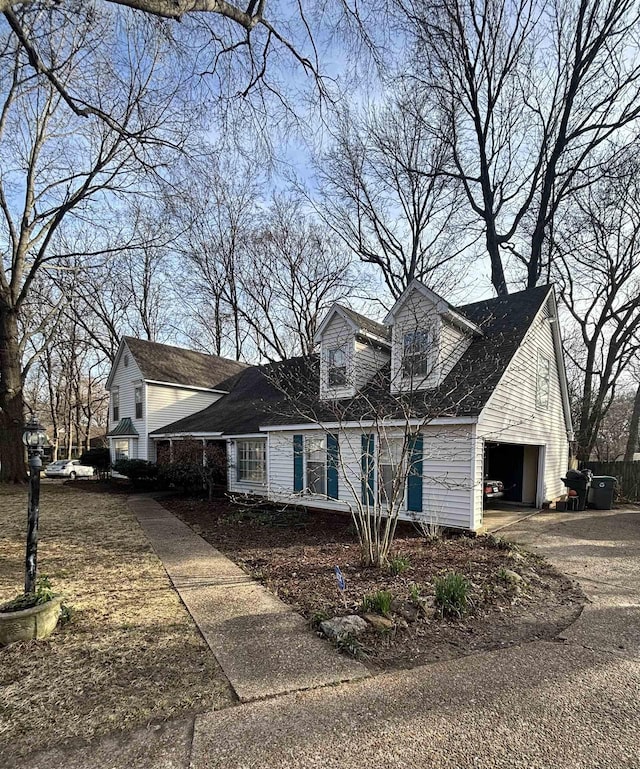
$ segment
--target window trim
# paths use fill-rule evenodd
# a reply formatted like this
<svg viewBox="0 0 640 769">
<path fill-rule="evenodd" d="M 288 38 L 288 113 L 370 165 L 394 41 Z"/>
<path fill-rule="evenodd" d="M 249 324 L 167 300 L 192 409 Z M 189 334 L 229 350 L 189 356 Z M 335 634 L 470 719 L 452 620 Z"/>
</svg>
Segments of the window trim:
<svg viewBox="0 0 640 769">
<path fill-rule="evenodd" d="M 111 403 L 112 419 L 115 423 L 119 421 L 120 397 L 119 386 L 112 389 L 111 394 Z"/>
<path fill-rule="evenodd" d="M 303 440 L 304 456 L 304 470 L 303 487 L 306 494 L 316 497 L 328 498 L 328 479 L 327 475 L 328 467 L 327 444 L 327 434 L 322 432 L 322 437 L 305 435 Z M 322 446 L 321 450 L 323 458 L 323 462 L 316 462 L 313 464 L 322 464 L 324 470 L 321 476 L 323 483 L 324 491 L 320 492 L 316 491 L 312 491 L 309 482 L 309 474 L 308 470 L 309 458 L 309 444 L 312 442 L 319 442 Z"/>
<path fill-rule="evenodd" d="M 267 443 L 266 439 L 242 439 L 236 440 L 235 447 L 235 458 L 236 462 L 235 473 L 235 482 L 241 484 L 247 484 L 257 486 L 264 486 L 267 482 Z M 250 464 L 255 462 L 257 467 L 259 467 L 258 463 L 262 465 L 260 474 L 262 479 L 247 477 L 240 477 L 243 469 L 243 464 Z M 261 449 L 261 456 L 256 459 L 249 457 L 241 458 L 241 447 L 245 446 L 253 443 L 253 450 L 257 449 Z M 245 467 L 245 470 L 249 468 Z"/>
<path fill-rule="evenodd" d="M 428 378 L 431 374 L 430 365 L 433 359 L 435 340 L 435 336 L 432 326 L 419 327 L 402 332 L 402 347 L 400 359 L 400 370 L 402 379 L 407 380 L 419 379 L 424 380 Z M 426 352 L 418 351 L 411 353 L 407 353 L 407 337 L 414 336 L 414 345 L 416 334 L 425 337 L 427 346 Z M 421 363 L 424 362 L 425 370 L 416 372 L 412 362 L 410 369 L 407 363 L 409 361 L 415 361 L 416 357 Z"/>
<path fill-rule="evenodd" d="M 327 387 L 332 388 L 348 387 L 348 370 L 349 366 L 348 355 L 348 345 L 345 343 L 337 347 L 329 348 L 327 355 Z M 334 362 L 335 354 L 341 352 L 344 356 L 344 366 L 336 366 Z M 332 374 L 338 372 L 342 372 L 343 381 L 332 381 Z"/>
</svg>

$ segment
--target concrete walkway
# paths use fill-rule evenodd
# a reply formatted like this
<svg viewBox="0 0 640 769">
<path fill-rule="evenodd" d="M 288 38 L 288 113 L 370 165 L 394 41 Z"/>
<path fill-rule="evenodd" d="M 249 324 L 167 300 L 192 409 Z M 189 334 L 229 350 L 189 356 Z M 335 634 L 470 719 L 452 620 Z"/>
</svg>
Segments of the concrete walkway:
<svg viewBox="0 0 640 769">
<path fill-rule="evenodd" d="M 271 769 L 369 769 L 373 766 L 409 769 L 636 769 L 639 765 L 637 717 L 640 694 L 640 510 L 621 510 L 612 512 L 544 513 L 520 522 L 502 532 L 545 554 L 556 566 L 578 578 L 591 600 L 579 620 L 564 633 L 565 640 L 526 644 L 329 687 L 301 691 L 139 731 L 72 751 L 53 750 L 24 764 L 31 769 L 197 769 Z"/>
<path fill-rule="evenodd" d="M 352 680 L 369 676 L 367 668 L 354 660 L 338 653 L 332 646 L 316 636 L 302 617 L 256 582 L 239 567 L 150 497 L 140 496 L 130 499 L 130 505 L 181 598 L 218 661 L 240 701 L 244 702 L 276 696 L 284 693 Z"/>
</svg>

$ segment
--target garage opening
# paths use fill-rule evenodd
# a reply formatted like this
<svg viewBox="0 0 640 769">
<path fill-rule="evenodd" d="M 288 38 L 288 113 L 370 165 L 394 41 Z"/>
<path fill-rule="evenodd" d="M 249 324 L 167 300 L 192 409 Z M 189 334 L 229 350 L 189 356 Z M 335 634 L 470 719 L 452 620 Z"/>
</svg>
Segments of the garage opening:
<svg viewBox="0 0 640 769">
<path fill-rule="evenodd" d="M 540 446 L 516 444 L 497 442 L 486 442 L 484 456 L 484 479 L 486 488 L 499 488 L 502 484 L 502 494 L 494 492 L 485 493 L 485 507 L 505 502 L 532 507 L 536 506 L 538 483 L 538 474 L 540 455 Z"/>
</svg>

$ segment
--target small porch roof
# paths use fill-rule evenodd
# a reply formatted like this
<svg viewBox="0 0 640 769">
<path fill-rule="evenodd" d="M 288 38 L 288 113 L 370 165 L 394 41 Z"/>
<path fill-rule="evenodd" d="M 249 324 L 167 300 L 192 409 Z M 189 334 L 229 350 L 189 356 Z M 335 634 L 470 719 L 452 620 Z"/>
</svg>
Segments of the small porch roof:
<svg viewBox="0 0 640 769">
<path fill-rule="evenodd" d="M 139 433 L 134 426 L 130 417 L 126 417 L 121 419 L 114 429 L 106 434 L 110 437 L 139 437 Z"/>
</svg>

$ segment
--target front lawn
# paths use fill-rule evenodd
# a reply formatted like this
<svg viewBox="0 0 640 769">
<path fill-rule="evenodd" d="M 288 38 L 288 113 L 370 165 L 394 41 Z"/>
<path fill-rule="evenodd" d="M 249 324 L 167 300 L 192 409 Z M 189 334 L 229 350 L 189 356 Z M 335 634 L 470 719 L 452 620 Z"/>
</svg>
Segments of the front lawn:
<svg viewBox="0 0 640 769">
<path fill-rule="evenodd" d="M 232 693 L 213 656 L 172 587 L 167 576 L 122 496 L 87 492 L 90 481 L 67 484 L 43 481 L 41 505 L 39 574 L 47 574 L 72 610 L 71 622 L 58 629 L 50 639 L 0 648 L 0 765 L 6 765 L 11 757 L 58 744 L 72 738 L 86 739 L 117 730 L 126 730 L 157 720 L 221 707 L 232 703 Z M 0 603 L 10 599 L 22 589 L 26 516 L 26 489 L 0 489 Z"/>
<path fill-rule="evenodd" d="M 268 508 L 245 508 L 220 500 L 209 502 L 169 497 L 161 502 L 217 548 L 223 551 L 315 625 L 323 618 L 363 612 L 362 600 L 382 590 L 391 594 L 394 604 L 389 615 L 393 626 L 376 630 L 372 627 L 349 649 L 361 655 L 370 666 L 379 669 L 405 667 L 536 639 L 554 637 L 577 617 L 585 600 L 579 588 L 543 560 L 493 537 L 456 536 L 430 541 L 421 538 L 411 525 L 401 525 L 395 545 L 395 572 L 360 567 L 358 546 L 350 517 L 333 514 L 292 510 L 280 514 Z M 453 571 L 462 574 L 470 584 L 470 610 L 462 618 L 441 616 L 433 611 L 436 580 Z M 347 582 L 344 600 L 337 589 L 334 567 L 339 566 Z"/>
</svg>

